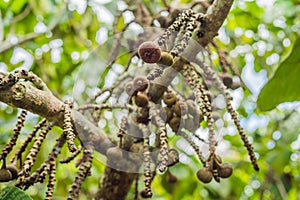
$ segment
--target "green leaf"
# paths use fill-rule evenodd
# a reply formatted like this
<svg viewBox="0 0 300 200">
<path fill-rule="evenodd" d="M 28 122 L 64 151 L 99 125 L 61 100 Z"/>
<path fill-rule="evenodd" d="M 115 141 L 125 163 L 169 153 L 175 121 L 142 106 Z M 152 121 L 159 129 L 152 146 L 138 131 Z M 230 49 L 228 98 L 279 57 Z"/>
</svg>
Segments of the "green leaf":
<svg viewBox="0 0 300 200">
<path fill-rule="evenodd" d="M 16 187 L 13 186 L 9 186 L 5 188 L 1 191 L 0 196 L 0 200 L 14 199 L 15 200 L 32 200 L 32 198 L 31 198 L 23 191 Z"/>
<path fill-rule="evenodd" d="M 19 13 L 23 8 L 27 2 L 29 0 L 20 0 L 16 1 L 13 1 L 12 5 L 11 6 L 12 11 L 15 13 Z"/>
<path fill-rule="evenodd" d="M 300 86 L 299 88 L 300 80 L 300 42 L 300 38 L 298 38 L 295 43 L 293 48 L 290 54 L 280 65 L 274 75 L 262 89 L 258 97 L 257 103 L 258 107 L 261 111 L 268 111 L 273 109 L 279 104 L 285 102 L 290 102 L 300 100 Z"/>
</svg>

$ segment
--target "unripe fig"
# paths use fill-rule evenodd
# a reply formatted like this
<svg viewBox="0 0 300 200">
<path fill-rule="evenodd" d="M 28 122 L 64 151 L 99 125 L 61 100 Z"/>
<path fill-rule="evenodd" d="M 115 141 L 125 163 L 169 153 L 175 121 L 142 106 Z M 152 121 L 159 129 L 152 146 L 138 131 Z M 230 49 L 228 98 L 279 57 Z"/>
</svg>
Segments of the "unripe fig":
<svg viewBox="0 0 300 200">
<path fill-rule="evenodd" d="M 108 148 L 106 152 L 107 158 L 110 159 L 114 160 L 118 160 L 122 159 L 123 155 L 122 149 L 121 149 L 118 147 L 110 147 L 112 148 Z"/>
<path fill-rule="evenodd" d="M 211 182 L 211 181 L 213 177 L 212 173 L 208 168 L 204 167 L 205 168 L 202 168 L 197 171 L 197 175 L 198 179 L 204 183 L 208 183 Z"/>
<path fill-rule="evenodd" d="M 173 58 L 171 54 L 167 52 L 162 52 L 161 57 L 161 59 L 157 62 L 160 64 L 165 67 L 173 65 L 174 62 Z"/>
<path fill-rule="evenodd" d="M 1 169 L 0 172 L 0 182 L 7 182 L 11 180 L 12 180 L 12 176 L 11 172 L 7 169 Z"/>
<path fill-rule="evenodd" d="M 221 164 L 219 169 L 218 172 L 219 177 L 223 178 L 227 178 L 231 176 L 233 171 L 233 168 L 231 164 L 227 163 L 222 163 L 224 164 Z"/>
<path fill-rule="evenodd" d="M 177 116 L 182 116 L 188 113 L 188 107 L 186 103 L 181 101 L 177 101 L 174 106 L 174 111 Z"/>
<path fill-rule="evenodd" d="M 162 53 L 160 48 L 159 45 L 154 42 L 150 41 L 148 41 L 141 44 L 138 49 L 138 54 L 139 56 L 144 62 L 149 63 L 156 63 L 161 59 L 161 55 Z"/>
<path fill-rule="evenodd" d="M 133 81 L 134 92 L 135 91 L 144 91 L 148 88 L 149 84 L 149 81 L 146 76 L 136 76 Z"/>
<path fill-rule="evenodd" d="M 136 97 L 135 98 L 135 104 L 140 107 L 145 107 L 147 106 L 149 101 L 148 96 L 144 93 L 138 93 Z"/>
<path fill-rule="evenodd" d="M 167 106 L 171 106 L 175 104 L 177 100 L 177 98 L 175 94 L 171 92 L 166 92 L 163 96 L 163 100 L 164 102 Z"/>
<path fill-rule="evenodd" d="M 179 117 L 174 117 L 170 120 L 169 124 L 173 131 L 176 132 L 178 131 L 180 126 L 181 120 L 181 118 Z"/>
</svg>

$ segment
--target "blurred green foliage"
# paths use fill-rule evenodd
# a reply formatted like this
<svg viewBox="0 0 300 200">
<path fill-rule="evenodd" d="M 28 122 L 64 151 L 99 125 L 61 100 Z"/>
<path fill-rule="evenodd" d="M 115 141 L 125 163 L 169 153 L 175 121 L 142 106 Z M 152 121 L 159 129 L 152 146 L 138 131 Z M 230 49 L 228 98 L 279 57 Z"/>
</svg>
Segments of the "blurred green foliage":
<svg viewBox="0 0 300 200">
<path fill-rule="evenodd" d="M 226 162 L 232 163 L 234 167 L 233 176 L 219 184 L 215 182 L 205 185 L 197 181 L 195 173 L 200 167 L 199 161 L 192 157 L 188 162 L 179 164 L 171 169 L 180 181 L 173 184 L 166 182 L 166 175 L 157 176 L 153 183 L 153 199 L 272 199 L 300 199 L 300 122 L 300 104 L 286 104 L 276 107 L 278 103 L 293 100 L 299 100 L 299 98 L 288 98 L 290 94 L 299 97 L 299 42 L 300 24 L 300 3 L 296 0 L 279 0 L 271 1 L 237 0 L 234 5 L 216 40 L 222 50 L 227 53 L 231 64 L 241 72 L 246 85 L 249 89 L 232 91 L 240 100 L 237 106 L 243 124 L 253 144 L 259 160 L 260 172 L 255 172 L 250 165 L 246 152 L 230 121 L 226 120 L 226 113 L 221 113 L 224 117 L 224 128 L 219 132 L 224 136 L 219 145 L 218 150 Z M 111 68 L 106 68 L 105 60 L 109 55 L 113 38 L 112 22 L 119 9 L 132 1 L 98 1 L 94 0 L 78 2 L 74 0 L 67 4 L 62 0 L 9 0 L 0 2 L 0 71 L 11 71 L 20 67 L 31 70 L 44 80 L 55 95 L 62 99 L 73 98 L 79 103 L 83 100 L 74 94 L 78 88 L 73 89 L 80 80 L 86 83 L 81 95 L 86 98 L 94 87 L 104 85 Z M 75 161 L 66 165 L 59 165 L 57 172 L 57 182 L 54 199 L 65 199 L 69 187 L 73 181 L 76 173 Z M 18 110 L 0 102 L 0 148 L 6 143 L 12 134 Z M 80 199 L 90 199 L 97 191 L 99 178 L 104 170 L 103 158 L 95 151 L 92 174 L 84 183 Z M 40 165 L 50 152 L 55 140 L 62 131 L 56 127 L 47 138 L 47 143 L 43 144 L 36 167 Z M 47 184 L 37 184 L 25 192 L 34 199 L 44 199 Z M 153 15 L 164 8 L 162 1 L 142 1 Z M 26 136 L 37 122 L 39 116 L 31 115 L 22 131 L 21 140 Z M 258 109 L 256 103 L 258 93 L 263 85 L 259 81 L 265 81 L 274 74 L 274 76 L 261 95 L 260 106 L 262 110 L 274 109 L 267 113 Z M 109 134 L 116 129 L 118 113 L 113 112 L 114 123 L 110 124 L 110 119 L 103 119 L 106 123 L 104 128 Z M 192 1 L 182 0 L 171 2 L 171 6 L 178 7 L 187 5 Z M 124 67 L 129 56 L 126 54 L 115 62 Z M 1 50 L 7 40 L 13 46 L 5 51 Z M 65 146 L 59 158 L 66 158 L 69 154 Z M 118 22 L 118 31 L 124 26 L 124 17 Z M 129 200 L 134 197 L 134 187 L 128 195 Z M 0 189 L 14 183 L 0 183 Z M 17 43 L 28 36 L 35 36 L 19 44 Z M 102 43 L 100 34 L 109 39 Z M 182 158 L 188 157 L 182 149 L 181 154 Z M 171 145 L 176 146 L 177 139 L 173 139 Z M 143 189 L 143 182 L 139 181 L 139 187 Z M 132 4 L 127 7 L 133 9 L 136 5 Z M 290 51 L 291 55 L 284 61 Z M 290 60 L 296 61 L 290 65 Z M 264 79 L 254 79 L 260 76 Z M 218 63 L 216 58 L 213 63 Z M 96 76 L 97 82 L 93 82 Z"/>
</svg>

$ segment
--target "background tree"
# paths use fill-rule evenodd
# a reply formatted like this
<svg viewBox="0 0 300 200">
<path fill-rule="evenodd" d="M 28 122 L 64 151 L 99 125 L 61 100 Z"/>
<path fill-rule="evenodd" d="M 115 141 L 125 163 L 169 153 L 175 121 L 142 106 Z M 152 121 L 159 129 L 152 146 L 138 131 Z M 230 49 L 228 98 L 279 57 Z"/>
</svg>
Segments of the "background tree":
<svg viewBox="0 0 300 200">
<path fill-rule="evenodd" d="M 220 183 L 213 181 L 208 184 L 200 183 L 195 173 L 203 166 L 190 146 L 193 141 L 200 146 L 205 158 L 209 158 L 210 147 L 194 137 L 208 140 L 209 114 L 198 130 L 193 132 L 190 144 L 181 137 L 174 136 L 171 129 L 167 129 L 169 146 L 178 149 L 180 162 L 162 175 L 156 175 L 152 183 L 152 197 L 167 199 L 217 198 L 228 199 L 254 198 L 269 199 L 299 199 L 300 140 L 299 133 L 299 107 L 298 103 L 277 105 L 282 102 L 299 100 L 298 83 L 299 71 L 297 67 L 299 63 L 299 2 L 279 0 L 273 1 L 232 1 L 228 0 L 202 1 L 93 1 L 79 2 L 45 1 L 0 1 L 0 63 L 1 78 L 0 97 L 1 102 L 0 128 L 2 166 L 9 165 L 11 160 L 20 168 L 26 168 L 30 162 L 27 158 L 34 154 L 35 145 L 32 141 L 23 153 L 23 166 L 18 161 L 20 157 L 14 157 L 33 131 L 41 127 L 40 135 L 45 134 L 52 125 L 41 118 L 46 118 L 55 124 L 38 150 L 31 172 L 50 172 L 46 179 L 48 183 L 38 184 L 28 188 L 22 184 L 21 178 L 0 185 L 2 190 L 9 185 L 16 185 L 24 189 L 34 199 L 45 199 L 45 192 L 48 198 L 59 199 L 73 198 L 79 194 L 79 199 L 101 198 L 110 199 L 136 198 L 136 184 L 140 191 L 144 191 L 143 174 L 135 185 L 136 175 L 140 165 L 130 165 L 131 172 L 117 171 L 118 167 L 103 155 L 110 154 L 106 151 L 120 142 L 118 135 L 122 135 L 122 116 L 126 116 L 131 107 L 127 107 L 126 102 L 135 106 L 137 94 L 133 97 L 131 102 L 124 92 L 125 84 L 142 74 L 158 76 L 163 69 L 165 74 L 173 74 L 167 69 L 155 68 L 156 64 L 145 65 L 137 54 L 137 49 L 142 42 L 162 38 L 164 28 L 172 27 L 174 21 L 179 21 L 178 16 L 182 17 L 182 29 L 177 30 L 175 46 L 185 39 L 185 33 L 191 38 L 183 54 L 171 49 L 172 45 L 168 43 L 166 49 L 162 44 L 162 49 L 171 52 L 178 64 L 178 57 L 197 64 L 196 53 L 200 52 L 200 59 L 214 68 L 225 84 L 229 82 L 230 94 L 233 98 L 233 105 L 240 115 L 241 123 L 254 147 L 260 171 L 256 173 L 249 163 L 246 149 L 237 134 L 237 130 L 225 108 L 225 102 L 214 80 L 204 77 L 205 83 L 212 95 L 217 146 L 216 150 L 223 160 L 233 165 L 233 175 L 228 179 L 222 179 Z M 175 73 L 172 88 L 183 98 L 189 98 L 192 93 L 185 75 Z M 71 155 L 70 151 L 80 152 L 76 159 L 66 164 L 55 164 L 55 158 L 62 160 Z M 164 94 L 160 85 L 166 86 L 165 82 L 159 82 L 158 86 L 149 89 L 152 102 L 156 93 Z M 14 138 L 18 140 L 14 149 L 7 159 L 3 159 L 4 155 Z M 82 183 L 80 195 L 78 189 L 82 178 L 88 175 L 91 156 L 93 157 L 91 173 Z M 8 73 L 17 69 L 25 69 L 34 73 L 17 73 L 9 77 Z M 178 14 L 190 8 L 204 15 Z M 86 149 L 82 150 L 78 139 L 72 140 L 73 129 Z M 125 135 L 123 141 L 124 146 L 133 143 Z M 191 36 L 189 32 L 194 23 L 197 27 Z M 30 111 L 24 120 L 25 112 L 16 107 Z M 64 101 L 74 99 L 74 105 Z M 197 74 L 204 75 L 200 67 Z M 261 89 L 267 81 L 272 76 L 260 94 Z M 142 147 L 137 144 L 136 152 Z M 55 177 L 54 195 L 52 192 Z M 63 145 L 66 139 L 69 145 Z M 18 116 L 17 126 L 13 131 Z M 194 18 L 200 20 L 196 24 Z"/>
</svg>

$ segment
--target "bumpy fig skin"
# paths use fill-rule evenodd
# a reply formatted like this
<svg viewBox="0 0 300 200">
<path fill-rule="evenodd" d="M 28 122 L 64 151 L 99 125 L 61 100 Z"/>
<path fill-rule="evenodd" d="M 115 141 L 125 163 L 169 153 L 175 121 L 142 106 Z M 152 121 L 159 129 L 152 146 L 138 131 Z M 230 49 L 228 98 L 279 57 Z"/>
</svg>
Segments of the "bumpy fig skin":
<svg viewBox="0 0 300 200">
<path fill-rule="evenodd" d="M 208 183 L 211 182 L 211 181 L 213 177 L 211 170 L 210 172 L 209 169 L 204 167 L 205 168 L 202 168 L 197 171 L 197 175 L 198 179 L 204 183 Z"/>
<path fill-rule="evenodd" d="M 134 92 L 135 91 L 145 91 L 149 86 L 149 81 L 146 76 L 136 76 L 133 81 Z"/>
<path fill-rule="evenodd" d="M 161 55 L 162 53 L 160 48 L 159 45 L 151 41 L 148 41 L 141 44 L 138 49 L 138 54 L 139 56 L 144 62 L 149 63 L 156 63 L 161 59 Z"/>
<path fill-rule="evenodd" d="M 222 163 L 224 164 L 221 164 L 219 169 L 218 172 L 219 177 L 223 178 L 227 178 L 231 176 L 233 171 L 233 168 L 231 164 L 227 163 Z"/>
</svg>

